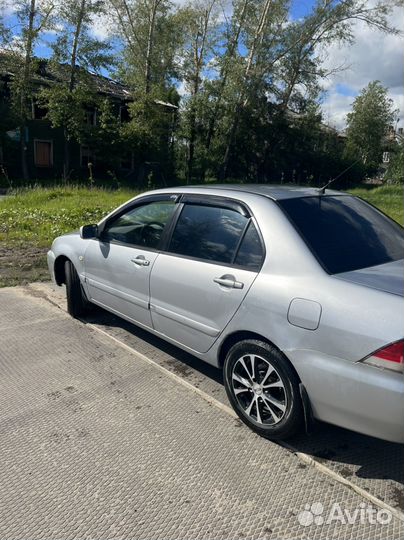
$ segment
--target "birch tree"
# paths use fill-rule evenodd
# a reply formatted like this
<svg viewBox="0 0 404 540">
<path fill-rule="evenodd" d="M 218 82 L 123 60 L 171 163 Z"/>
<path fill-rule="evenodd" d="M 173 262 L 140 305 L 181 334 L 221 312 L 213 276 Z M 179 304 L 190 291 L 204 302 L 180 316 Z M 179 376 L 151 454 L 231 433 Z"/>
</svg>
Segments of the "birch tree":
<svg viewBox="0 0 404 540">
<path fill-rule="evenodd" d="M 42 34 L 51 28 L 53 23 L 52 17 L 54 10 L 54 3 L 50 0 L 17 0 L 13 6 L 17 23 L 13 28 L 13 32 L 3 26 L 3 45 L 9 61 L 12 65 L 14 75 L 11 85 L 13 108 L 19 123 L 21 171 L 24 181 L 29 180 L 29 173 L 26 142 L 27 134 L 27 122 L 31 115 L 31 103 L 33 92 L 32 77 L 36 67 L 34 55 L 34 49 Z"/>
<path fill-rule="evenodd" d="M 169 0 L 109 0 L 114 24 L 115 34 L 122 37 L 124 47 L 121 62 L 121 76 L 134 90 L 146 96 L 155 93 L 167 86 L 167 82 L 173 74 L 175 49 L 175 34 L 180 30 L 175 28 L 173 16 L 173 6 Z"/>
<path fill-rule="evenodd" d="M 393 125 L 394 120 L 397 115 L 398 111 L 394 109 L 393 102 L 389 97 L 387 89 L 378 81 L 372 81 L 366 88 L 362 89 L 360 93 L 355 99 L 352 105 L 352 110 L 347 116 L 347 153 L 352 159 L 360 156 L 364 165 L 370 169 L 378 167 L 382 160 L 383 141 L 387 134 L 389 127 Z"/>
<path fill-rule="evenodd" d="M 286 23 L 285 12 L 288 6 L 285 2 L 273 0 L 262 0 L 255 23 L 249 26 L 247 17 L 245 45 L 247 52 L 245 59 L 245 66 L 237 84 L 236 99 L 230 113 L 230 119 L 225 137 L 226 141 L 219 174 L 226 178 L 233 143 L 236 135 L 242 111 L 246 110 L 251 100 L 256 100 L 260 92 L 274 93 L 275 89 L 267 86 L 274 84 L 281 90 L 281 108 L 286 110 L 297 87 L 304 80 L 316 85 L 318 78 L 325 75 L 324 70 L 315 68 L 316 63 L 321 64 L 321 54 L 332 42 L 353 42 L 353 26 L 355 22 L 361 21 L 378 31 L 395 34 L 397 30 L 389 25 L 387 17 L 395 2 L 380 1 L 370 5 L 366 0 L 318 0 L 311 13 L 291 29 Z"/>
<path fill-rule="evenodd" d="M 132 100 L 128 105 L 130 120 L 124 127 L 125 139 L 130 142 L 136 160 L 139 164 L 139 169 L 147 162 L 142 175 L 149 166 L 172 172 L 172 153 L 173 130 L 176 123 L 176 114 L 179 97 L 175 87 L 177 62 L 176 58 L 182 30 L 177 20 L 177 11 L 169 0 L 108 0 L 113 20 L 114 34 L 122 38 L 123 46 L 118 68 L 118 75 L 130 89 Z"/>
<path fill-rule="evenodd" d="M 183 112 L 183 121 L 187 142 L 186 171 L 187 184 L 192 180 L 193 174 L 198 123 L 202 123 L 204 110 L 203 103 L 204 93 L 204 77 L 208 76 L 205 72 L 209 62 L 217 53 L 216 48 L 218 40 L 218 19 L 217 0 L 197 0 L 182 11 L 184 43 L 181 53 L 182 58 L 181 73 L 187 95 L 186 105 Z"/>
<path fill-rule="evenodd" d="M 230 111 L 229 125 L 227 130 L 225 147 L 220 167 L 220 176 L 224 179 L 227 175 L 227 171 L 230 158 L 231 149 L 240 119 L 241 109 L 246 107 L 250 99 L 256 92 L 256 88 L 261 82 L 266 83 L 265 74 L 267 64 L 272 66 L 277 59 L 277 53 L 281 30 L 286 21 L 288 12 L 288 3 L 284 0 L 259 0 L 254 6 L 248 5 L 250 12 L 246 18 L 244 30 L 245 35 L 244 44 L 246 51 L 238 76 L 235 82 L 235 98 Z"/>
<path fill-rule="evenodd" d="M 317 0 L 311 13 L 302 20 L 288 26 L 284 34 L 283 47 L 285 54 L 281 57 L 279 77 L 282 88 L 280 95 L 281 110 L 287 110 L 295 91 L 300 85 L 307 86 L 310 91 L 323 79 L 336 71 L 340 71 L 347 68 L 347 66 L 334 66 L 326 71 L 323 66 L 323 59 L 327 54 L 328 47 L 333 43 L 354 43 L 353 27 L 354 23 L 359 21 L 371 27 L 375 30 L 388 34 L 397 34 L 398 30 L 390 25 L 387 17 L 395 3 L 382 1 L 371 4 L 366 0 L 345 0 L 341 2 L 335 2 L 335 0 Z"/>
<path fill-rule="evenodd" d="M 105 5 L 104 0 L 65 0 L 59 5 L 58 18 L 59 35 L 52 45 L 53 53 L 51 61 L 51 67 L 59 84 L 42 89 L 41 98 L 44 107 L 48 109 L 47 116 L 53 126 L 63 128 L 64 134 L 64 158 L 63 175 L 66 180 L 71 173 L 70 166 L 70 148 L 69 141 L 74 139 L 80 142 L 85 124 L 85 107 L 94 105 L 96 98 L 96 89 L 88 70 L 96 73 L 111 64 L 110 45 L 91 34 L 91 25 L 95 17 L 104 13 Z"/>
</svg>

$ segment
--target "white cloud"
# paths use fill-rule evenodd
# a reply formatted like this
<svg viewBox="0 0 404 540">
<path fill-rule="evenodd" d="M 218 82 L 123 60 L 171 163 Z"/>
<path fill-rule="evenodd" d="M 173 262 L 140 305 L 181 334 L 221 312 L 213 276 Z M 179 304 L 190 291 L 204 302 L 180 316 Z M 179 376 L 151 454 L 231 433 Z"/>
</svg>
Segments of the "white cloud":
<svg viewBox="0 0 404 540">
<path fill-rule="evenodd" d="M 333 45 L 326 51 L 325 68 L 332 69 L 343 64 L 349 67 L 345 70 L 332 75 L 324 81 L 324 87 L 328 93 L 323 105 L 324 117 L 340 129 L 344 127 L 346 114 L 350 111 L 350 106 L 358 92 L 374 80 L 380 80 L 383 85 L 387 87 L 396 107 L 400 109 L 400 119 L 402 127 L 404 118 L 404 90 L 403 86 L 404 70 L 402 59 L 402 52 L 404 48 L 404 42 L 403 35 L 386 35 L 359 22 L 355 26 L 354 30 L 355 44 L 342 46 Z M 404 22 L 401 10 L 395 9 L 389 22 L 404 32 Z M 345 92 L 341 92 L 341 85 L 345 86 Z M 343 95 L 348 92 L 351 96 Z"/>
<path fill-rule="evenodd" d="M 65 27 L 61 24 L 56 24 L 53 28 L 49 29 L 46 30 L 45 34 L 50 35 L 57 35 L 62 32 L 64 31 Z"/>
<path fill-rule="evenodd" d="M 188 93 L 186 89 L 186 85 L 184 81 L 181 81 L 177 89 L 178 94 L 182 97 L 186 96 Z"/>
<path fill-rule="evenodd" d="M 2 16 L 6 17 L 11 15 L 16 11 L 16 7 L 12 0 L 4 0 L 4 1 L 0 6 L 0 12 Z"/>
<path fill-rule="evenodd" d="M 93 18 L 91 26 L 91 32 L 95 38 L 99 39 L 104 41 L 111 37 L 112 33 L 112 29 L 111 18 L 106 15 L 100 15 Z"/>
<path fill-rule="evenodd" d="M 330 89 L 326 99 L 322 105 L 323 115 L 323 119 L 325 123 L 341 131 L 345 127 L 346 115 L 351 108 L 354 98 L 351 96 L 347 96 L 340 93 L 333 89 Z"/>
</svg>

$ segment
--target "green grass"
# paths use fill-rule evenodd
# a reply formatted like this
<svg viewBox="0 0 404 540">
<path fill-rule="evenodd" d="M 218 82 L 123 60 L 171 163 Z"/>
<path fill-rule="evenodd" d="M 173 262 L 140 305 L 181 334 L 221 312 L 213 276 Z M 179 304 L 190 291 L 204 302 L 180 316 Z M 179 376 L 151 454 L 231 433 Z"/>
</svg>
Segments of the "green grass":
<svg viewBox="0 0 404 540">
<path fill-rule="evenodd" d="M 376 187 L 358 188 L 350 190 L 351 193 L 364 199 L 378 208 L 402 225 L 404 225 L 404 202 L 403 198 L 404 194 L 404 190 L 403 186 L 395 185 L 388 185 Z"/>
<path fill-rule="evenodd" d="M 76 229 L 82 225 L 99 221 L 103 216 L 127 200 L 136 195 L 136 191 L 124 190 L 111 191 L 103 189 L 90 189 L 79 187 L 58 187 L 51 189 L 41 188 L 19 191 L 0 202 L 0 243 L 8 245 L 27 245 L 39 247 L 48 247 L 55 237 L 72 230 Z M 374 188 L 356 188 L 350 192 L 363 198 L 379 208 L 401 224 L 404 224 L 403 187 L 398 186 L 383 186 Z"/>
<path fill-rule="evenodd" d="M 84 224 L 95 223 L 112 210 L 127 200 L 136 195 L 134 191 L 124 190 L 112 191 L 101 189 L 90 189 L 78 187 L 60 187 L 52 189 L 41 188 L 19 191 L 0 202 L 0 242 L 10 245 L 22 245 L 27 244 L 39 247 L 48 247 L 55 237 L 78 228 Z"/>
<path fill-rule="evenodd" d="M 46 263 L 46 253 L 55 237 L 78 228 L 82 225 L 98 222 L 102 217 L 121 204 L 136 195 L 136 191 L 126 190 L 111 191 L 103 189 L 91 189 L 80 187 L 57 187 L 21 190 L 3 200 L 0 200 L 0 287 L 21 284 L 34 281 L 49 279 Z M 383 186 L 374 188 L 368 187 L 354 189 L 350 192 L 364 198 L 400 223 L 404 225 L 403 187 L 397 186 Z"/>
</svg>

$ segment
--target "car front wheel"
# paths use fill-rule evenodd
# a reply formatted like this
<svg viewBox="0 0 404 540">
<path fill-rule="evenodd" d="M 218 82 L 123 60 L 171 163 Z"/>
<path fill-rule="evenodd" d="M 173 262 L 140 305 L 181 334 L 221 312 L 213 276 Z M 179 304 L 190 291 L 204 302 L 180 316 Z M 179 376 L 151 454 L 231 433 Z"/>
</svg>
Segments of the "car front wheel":
<svg viewBox="0 0 404 540">
<path fill-rule="evenodd" d="M 67 310 L 70 315 L 75 318 L 79 317 L 85 314 L 89 303 L 85 297 L 79 277 L 75 268 L 71 261 L 66 261 L 65 264 L 66 289 L 67 305 Z"/>
<path fill-rule="evenodd" d="M 298 433 L 304 425 L 304 419 L 302 403 L 299 390 L 299 380 L 291 365 L 281 352 L 274 347 L 258 340 L 246 340 L 238 343 L 231 348 L 227 355 L 224 365 L 224 378 L 227 395 L 233 407 L 242 421 L 260 435 L 273 440 L 286 439 Z"/>
</svg>

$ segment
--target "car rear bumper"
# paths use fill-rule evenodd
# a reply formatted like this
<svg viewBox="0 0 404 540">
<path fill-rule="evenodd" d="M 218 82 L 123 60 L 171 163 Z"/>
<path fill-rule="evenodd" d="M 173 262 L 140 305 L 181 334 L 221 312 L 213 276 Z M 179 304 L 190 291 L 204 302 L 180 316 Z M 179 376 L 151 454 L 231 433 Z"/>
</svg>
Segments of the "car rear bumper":
<svg viewBox="0 0 404 540">
<path fill-rule="evenodd" d="M 368 435 L 393 442 L 404 443 L 404 378 L 402 374 L 380 369 L 360 363 L 355 363 L 322 354 L 315 351 L 298 351 L 285 351 L 298 373 L 308 393 L 315 418 Z"/>
</svg>

